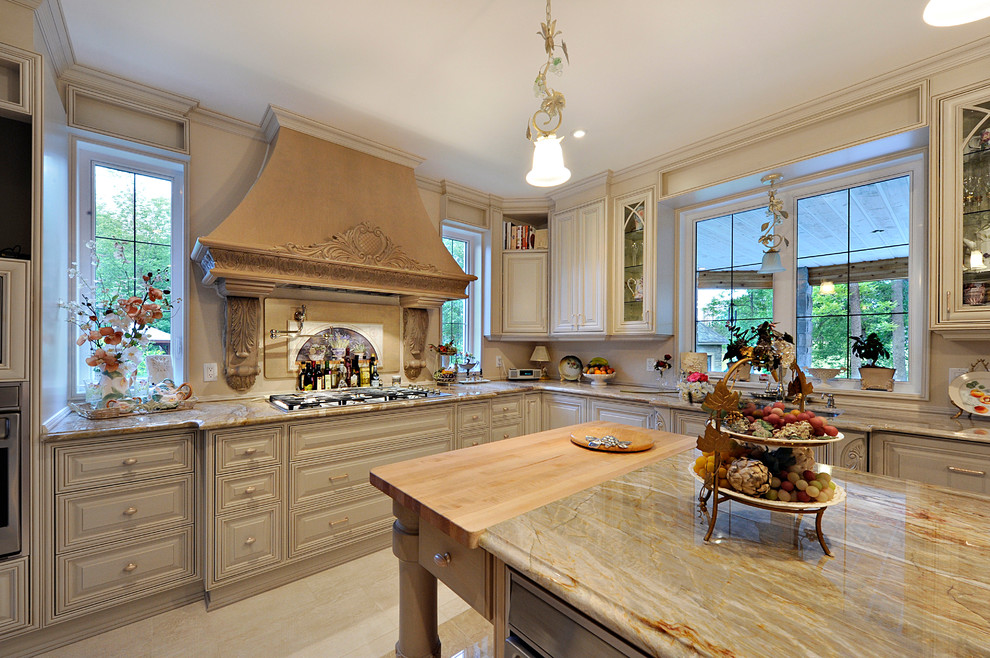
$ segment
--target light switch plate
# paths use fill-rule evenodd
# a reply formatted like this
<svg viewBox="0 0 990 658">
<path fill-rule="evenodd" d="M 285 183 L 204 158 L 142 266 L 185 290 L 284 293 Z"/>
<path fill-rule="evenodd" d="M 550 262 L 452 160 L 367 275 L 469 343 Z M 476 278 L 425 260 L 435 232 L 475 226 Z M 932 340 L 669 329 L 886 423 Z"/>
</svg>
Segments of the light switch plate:
<svg viewBox="0 0 990 658">
<path fill-rule="evenodd" d="M 968 368 L 949 368 L 949 382 L 951 382 L 958 377 L 968 372 Z"/>
<path fill-rule="evenodd" d="M 656 366 L 658 359 L 651 357 L 646 358 L 645 370 L 648 372 L 655 372 Z"/>
<path fill-rule="evenodd" d="M 495 357 L 496 367 L 501 368 L 503 367 L 503 363 L 502 356 L 498 355 Z"/>
</svg>

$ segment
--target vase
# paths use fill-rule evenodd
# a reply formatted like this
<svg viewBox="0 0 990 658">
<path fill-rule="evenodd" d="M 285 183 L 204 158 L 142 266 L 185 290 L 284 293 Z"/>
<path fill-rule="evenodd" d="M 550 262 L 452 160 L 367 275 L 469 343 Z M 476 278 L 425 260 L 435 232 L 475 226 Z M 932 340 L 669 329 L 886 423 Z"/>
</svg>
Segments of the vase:
<svg viewBox="0 0 990 658">
<path fill-rule="evenodd" d="M 128 397 L 133 379 L 132 370 L 121 365 L 117 370 L 109 371 L 99 368 L 93 369 L 91 382 L 86 387 L 86 401 L 91 404 L 93 408 L 105 409 L 111 400 L 121 399 Z"/>
</svg>

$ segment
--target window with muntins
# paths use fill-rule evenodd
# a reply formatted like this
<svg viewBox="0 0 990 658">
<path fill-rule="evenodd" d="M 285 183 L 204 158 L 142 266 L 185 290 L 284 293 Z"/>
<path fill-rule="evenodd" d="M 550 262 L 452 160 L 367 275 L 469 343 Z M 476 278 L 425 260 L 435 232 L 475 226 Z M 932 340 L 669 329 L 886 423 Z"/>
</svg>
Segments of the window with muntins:
<svg viewBox="0 0 990 658">
<path fill-rule="evenodd" d="M 452 342 L 458 349 L 457 362 L 464 362 L 467 354 L 473 355 L 475 362 L 480 362 L 483 298 L 483 287 L 480 280 L 485 270 L 483 246 L 484 234 L 480 229 L 444 220 L 441 230 L 443 242 L 457 263 L 465 273 L 480 277 L 467 286 L 467 298 L 452 300 L 444 303 L 441 309 L 441 340 L 445 343 Z"/>
</svg>

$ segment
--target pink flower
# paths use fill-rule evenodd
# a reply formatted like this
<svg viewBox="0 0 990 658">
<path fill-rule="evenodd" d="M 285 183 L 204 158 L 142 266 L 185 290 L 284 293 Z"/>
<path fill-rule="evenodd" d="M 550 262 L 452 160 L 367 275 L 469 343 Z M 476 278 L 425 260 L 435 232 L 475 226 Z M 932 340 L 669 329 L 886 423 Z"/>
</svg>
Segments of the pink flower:
<svg viewBox="0 0 990 658">
<path fill-rule="evenodd" d="M 707 374 L 698 372 L 691 372 L 687 377 L 687 382 L 708 382 L 709 380 Z"/>
</svg>

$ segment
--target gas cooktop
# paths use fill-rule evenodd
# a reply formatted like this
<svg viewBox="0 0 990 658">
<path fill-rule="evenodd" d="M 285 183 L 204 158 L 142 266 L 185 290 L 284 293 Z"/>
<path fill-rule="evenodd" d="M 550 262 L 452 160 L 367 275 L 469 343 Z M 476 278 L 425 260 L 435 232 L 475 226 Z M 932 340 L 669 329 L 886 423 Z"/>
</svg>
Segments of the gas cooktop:
<svg viewBox="0 0 990 658">
<path fill-rule="evenodd" d="M 383 403 L 432 397 L 444 397 L 452 395 L 434 388 L 414 386 L 404 387 L 368 387 L 299 392 L 287 394 L 276 394 L 269 397 L 270 404 L 283 411 L 296 411 L 308 409 L 352 405 Z"/>
</svg>

